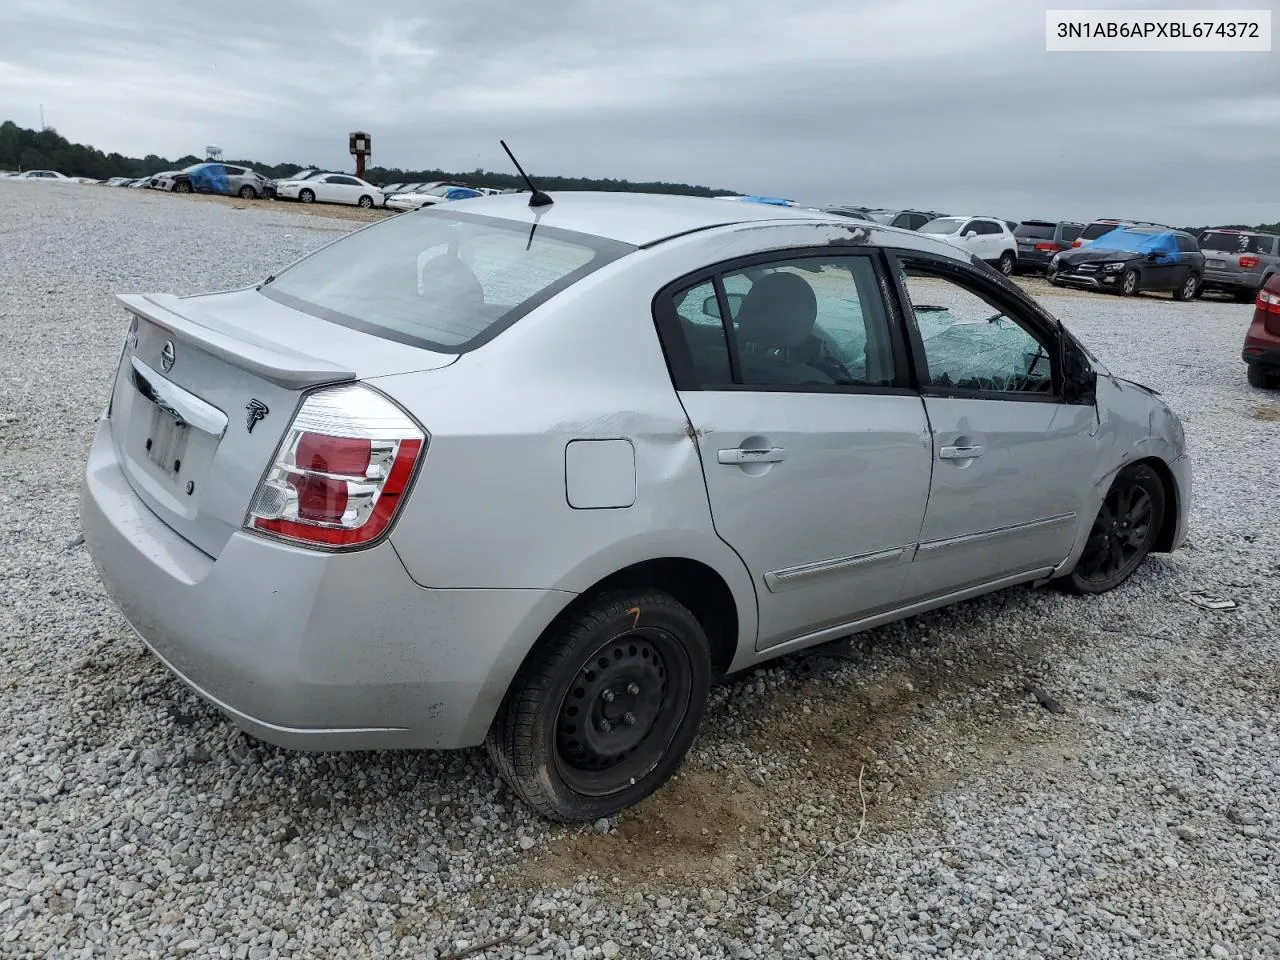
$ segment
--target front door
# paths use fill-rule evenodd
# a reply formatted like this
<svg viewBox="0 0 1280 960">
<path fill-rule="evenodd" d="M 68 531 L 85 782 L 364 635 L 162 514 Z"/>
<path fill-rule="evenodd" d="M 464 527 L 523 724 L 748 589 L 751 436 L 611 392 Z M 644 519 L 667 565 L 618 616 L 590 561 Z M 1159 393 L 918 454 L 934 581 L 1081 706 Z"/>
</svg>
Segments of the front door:
<svg viewBox="0 0 1280 960">
<path fill-rule="evenodd" d="M 1055 566 L 1070 555 L 1082 511 L 1088 510 L 1097 417 L 1093 406 L 1062 402 L 1053 321 L 1008 293 L 994 280 L 967 266 L 904 254 L 899 261 L 899 275 L 916 348 L 917 371 L 933 436 L 933 477 L 919 548 L 908 579 L 907 598 L 915 601 Z"/>
<path fill-rule="evenodd" d="M 696 434 L 715 529 L 749 567 L 759 602 L 758 649 L 897 606 L 922 522 L 928 488 L 931 453 L 922 400 L 907 384 L 904 345 L 888 321 L 875 259 L 871 254 L 835 255 L 825 252 L 757 256 L 698 275 L 658 298 L 658 314 L 664 342 L 679 351 L 678 393 Z"/>
</svg>

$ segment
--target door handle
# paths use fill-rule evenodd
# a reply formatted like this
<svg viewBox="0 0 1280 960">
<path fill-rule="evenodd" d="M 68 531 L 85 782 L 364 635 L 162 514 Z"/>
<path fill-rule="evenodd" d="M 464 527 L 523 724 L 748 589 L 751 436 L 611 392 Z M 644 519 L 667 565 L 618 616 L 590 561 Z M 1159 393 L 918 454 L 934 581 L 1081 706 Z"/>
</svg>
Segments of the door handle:
<svg viewBox="0 0 1280 960">
<path fill-rule="evenodd" d="M 962 460 L 973 459 L 982 456 L 984 449 L 982 446 L 944 446 L 939 449 L 938 458 L 946 460 Z"/>
<path fill-rule="evenodd" d="M 718 451 L 717 459 L 720 464 L 733 465 L 744 465 L 756 463 L 774 463 L 783 461 L 785 457 L 785 449 L 778 447 L 772 448 L 738 448 L 722 449 Z"/>
</svg>

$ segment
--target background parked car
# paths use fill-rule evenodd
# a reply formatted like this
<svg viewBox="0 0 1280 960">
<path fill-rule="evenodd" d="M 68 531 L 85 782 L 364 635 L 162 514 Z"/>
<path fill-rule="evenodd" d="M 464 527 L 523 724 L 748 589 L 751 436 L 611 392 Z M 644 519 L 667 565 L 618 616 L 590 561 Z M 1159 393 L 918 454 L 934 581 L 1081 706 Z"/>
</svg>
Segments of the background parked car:
<svg viewBox="0 0 1280 960">
<path fill-rule="evenodd" d="M 478 190 L 469 186 L 441 185 L 418 192 L 401 193 L 385 198 L 384 204 L 387 208 L 402 211 L 417 209 L 443 202 L 478 197 L 484 195 Z"/>
<path fill-rule="evenodd" d="M 159 175 L 154 184 L 156 188 L 181 193 L 205 193 L 243 197 L 247 200 L 264 196 L 266 179 L 249 168 L 222 163 L 206 162 L 192 165 L 176 173 Z"/>
<path fill-rule="evenodd" d="M 1248 382 L 1255 387 L 1264 388 L 1280 386 L 1280 272 L 1272 275 L 1263 288 L 1257 292 L 1253 320 L 1246 334 L 1242 357 L 1248 368 Z"/>
<path fill-rule="evenodd" d="M 1239 302 L 1250 302 L 1280 268 L 1280 235 L 1233 229 L 1203 231 L 1197 239 L 1206 256 L 1203 289 L 1229 293 Z"/>
<path fill-rule="evenodd" d="M 1070 222 L 1057 222 L 1042 220 L 1025 220 L 1015 226 L 1012 232 L 1017 243 L 1017 269 L 1022 270 L 1027 269 L 1046 270 L 1051 259 L 1058 253 L 1070 248 L 1085 227 L 1081 224 Z"/>
<path fill-rule="evenodd" d="M 276 185 L 276 198 L 295 200 L 303 203 L 320 202 L 355 205 L 366 208 L 385 205 L 383 191 L 372 184 L 348 174 L 328 173 L 301 180 L 291 179 L 279 181 Z"/>
<path fill-rule="evenodd" d="M 1080 235 L 1072 244 L 1073 248 L 1079 248 L 1087 246 L 1097 239 L 1109 233 L 1118 227 L 1127 226 L 1159 227 L 1166 230 L 1171 228 L 1166 225 L 1142 221 L 1104 218 L 1093 221 L 1086 225 Z"/>
<path fill-rule="evenodd" d="M 1047 275 L 1049 282 L 1055 285 L 1067 284 L 1130 295 L 1146 291 L 1169 291 L 1177 301 L 1190 300 L 1198 294 L 1204 271 L 1205 258 L 1193 236 L 1184 232 L 1149 226 L 1125 226 L 1113 230 L 1099 237 L 1086 248 L 1069 250 L 1055 256 L 1050 263 Z"/>
<path fill-rule="evenodd" d="M 19 173 L 13 174 L 11 179 L 28 180 L 35 180 L 45 182 L 77 182 L 77 179 L 68 177 L 58 172 L 50 170 L 29 170 Z"/>
<path fill-rule="evenodd" d="M 875 222 L 864 208 L 843 206 L 836 206 L 832 207 L 823 208 L 823 212 L 859 220 L 866 222 Z"/>
<path fill-rule="evenodd" d="M 1002 274 L 1009 276 L 1013 274 L 1017 261 L 1017 242 L 1005 221 L 988 217 L 950 216 L 932 220 L 920 227 L 919 232 L 932 235 L 967 250 L 975 256 L 997 267 Z"/>
</svg>

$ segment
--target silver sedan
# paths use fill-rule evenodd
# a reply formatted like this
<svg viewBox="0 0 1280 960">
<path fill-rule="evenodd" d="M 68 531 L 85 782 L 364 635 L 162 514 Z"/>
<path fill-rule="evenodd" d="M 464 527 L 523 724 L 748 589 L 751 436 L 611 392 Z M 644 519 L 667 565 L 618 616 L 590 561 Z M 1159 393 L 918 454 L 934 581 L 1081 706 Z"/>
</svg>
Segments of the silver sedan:
<svg viewBox="0 0 1280 960">
<path fill-rule="evenodd" d="M 529 193 L 484 197 L 391 218 L 335 242 L 250 289 L 193 297 L 121 296 L 130 320 L 117 376 L 88 458 L 82 493 L 82 528 L 106 589 L 144 642 L 179 677 L 254 737 L 296 749 L 459 748 L 484 744 L 514 793 L 549 818 L 591 819 L 611 814 L 653 792 L 677 769 L 695 734 L 713 676 L 1013 584 L 1048 582 L 1082 595 L 1120 586 L 1152 551 L 1175 551 L 1184 540 L 1192 486 L 1180 422 L 1154 392 L 1110 374 L 1058 321 L 996 272 L 954 246 L 918 233 L 800 209 L 669 196 L 568 193 L 532 207 Z"/>
</svg>

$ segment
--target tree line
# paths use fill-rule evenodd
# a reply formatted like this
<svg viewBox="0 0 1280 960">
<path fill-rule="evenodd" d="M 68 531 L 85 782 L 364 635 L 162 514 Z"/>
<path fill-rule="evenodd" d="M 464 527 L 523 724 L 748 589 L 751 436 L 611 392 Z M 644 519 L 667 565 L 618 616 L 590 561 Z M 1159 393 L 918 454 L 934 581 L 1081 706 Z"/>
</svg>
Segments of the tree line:
<svg viewBox="0 0 1280 960">
<path fill-rule="evenodd" d="M 87 145 L 70 142 L 53 128 L 36 131 L 7 120 L 0 127 L 0 170 L 52 169 L 69 176 L 105 179 L 116 176 L 139 178 L 201 162 L 206 158 L 192 155 L 171 159 L 152 154 L 142 157 L 128 157 L 116 152 L 106 153 Z M 712 196 L 737 192 L 681 183 L 655 182 L 635 182 L 610 178 L 560 177 L 537 176 L 536 183 L 542 189 L 620 191 Z M 433 169 L 405 170 L 398 168 L 373 167 L 366 170 L 366 177 L 375 184 L 437 180 L 458 180 L 476 185 L 496 188 L 523 187 L 523 181 L 515 174 L 478 170 L 462 173 Z M 269 178 L 283 178 L 312 167 L 295 163 L 269 164 L 246 160 L 225 160 L 229 163 L 253 168 Z"/>
</svg>

